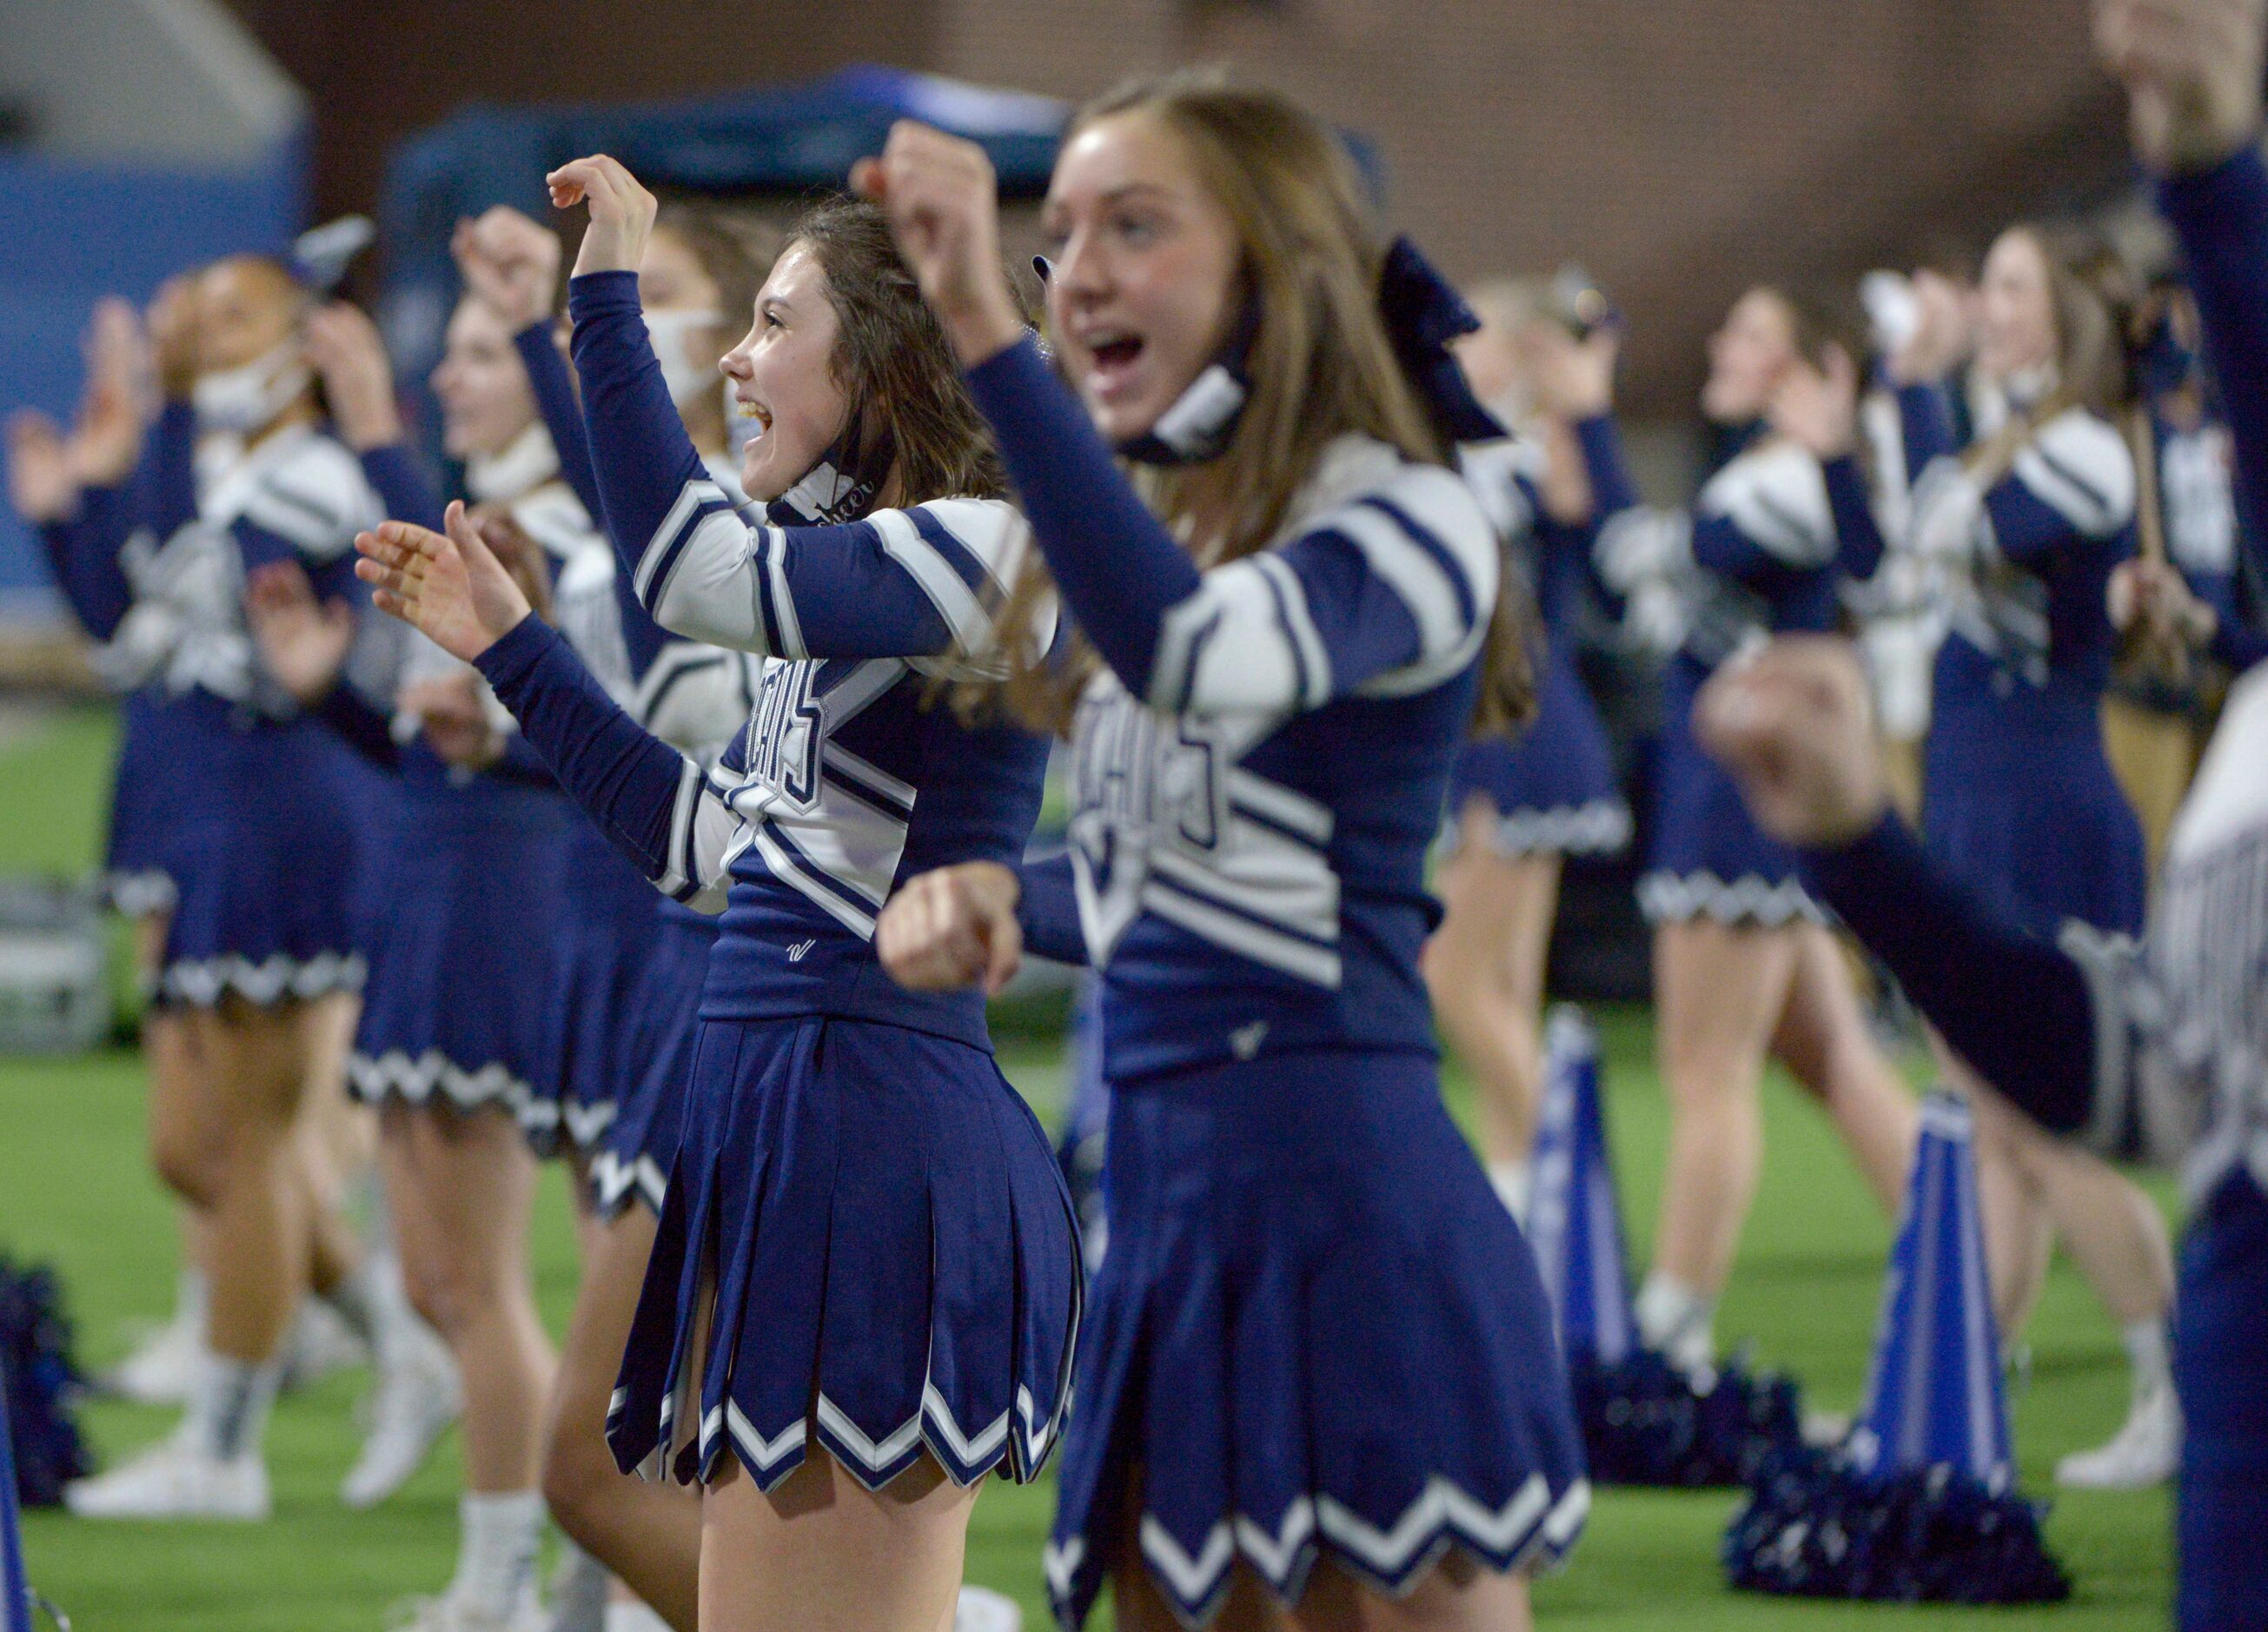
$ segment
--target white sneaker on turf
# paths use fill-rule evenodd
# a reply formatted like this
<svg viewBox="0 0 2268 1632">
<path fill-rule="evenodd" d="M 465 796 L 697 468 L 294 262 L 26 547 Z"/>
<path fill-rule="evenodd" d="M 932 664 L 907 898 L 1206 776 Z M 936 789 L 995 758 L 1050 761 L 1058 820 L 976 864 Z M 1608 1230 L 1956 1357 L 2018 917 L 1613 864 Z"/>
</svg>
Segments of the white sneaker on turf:
<svg viewBox="0 0 2268 1632">
<path fill-rule="evenodd" d="M 371 1427 L 357 1460 L 342 1482 L 341 1499 L 351 1509 L 367 1509 L 392 1496 L 420 1467 L 441 1434 L 455 1421 L 461 1408 L 461 1386 L 455 1362 L 439 1339 L 421 1325 L 404 1331 L 387 1344 L 388 1351 L 371 1396 Z"/>
<path fill-rule="evenodd" d="M 1024 1621 L 1020 1608 L 1013 1601 L 996 1592 L 978 1586 L 966 1585 L 961 1588 L 954 1623 L 954 1632 L 1020 1632 Z"/>
<path fill-rule="evenodd" d="M 310 1297 L 303 1299 L 282 1348 L 283 1371 L 279 1387 L 285 1392 L 306 1387 L 335 1372 L 371 1363 L 370 1349 L 334 1308 L 320 1298 Z"/>
<path fill-rule="evenodd" d="M 478 1604 L 453 1589 L 438 1597 L 411 1599 L 396 1610 L 388 1621 L 389 1632 L 545 1632 L 549 1622 L 532 1585 L 507 1610 Z"/>
<path fill-rule="evenodd" d="M 201 1305 L 194 1308 L 184 1299 L 171 1320 L 153 1329 L 136 1349 L 99 1378 L 101 1389 L 137 1403 L 151 1405 L 179 1405 L 187 1402 L 203 1350 L 203 1312 Z"/>
<path fill-rule="evenodd" d="M 162 1442 L 107 1474 L 71 1481 L 63 1491 L 68 1510 L 81 1518 L 151 1520 L 191 1518 L 259 1521 L 269 1517 L 271 1503 L 268 1469 L 258 1452 L 247 1452 L 230 1459 L 219 1459 L 178 1436 Z"/>
<path fill-rule="evenodd" d="M 2112 1439 L 2096 1450 L 2065 1457 L 2056 1467 L 2057 1482 L 2071 1488 L 2102 1489 L 2139 1489 L 2161 1484 L 2172 1478 L 2178 1467 L 2183 1436 L 2183 1421 L 2177 1398 L 2171 1386 L 2161 1385 L 2136 1396 L 2125 1423 Z"/>
<path fill-rule="evenodd" d="M 606 1566 L 563 1536 L 548 1591 L 549 1632 L 610 1632 L 609 1577 Z"/>
</svg>

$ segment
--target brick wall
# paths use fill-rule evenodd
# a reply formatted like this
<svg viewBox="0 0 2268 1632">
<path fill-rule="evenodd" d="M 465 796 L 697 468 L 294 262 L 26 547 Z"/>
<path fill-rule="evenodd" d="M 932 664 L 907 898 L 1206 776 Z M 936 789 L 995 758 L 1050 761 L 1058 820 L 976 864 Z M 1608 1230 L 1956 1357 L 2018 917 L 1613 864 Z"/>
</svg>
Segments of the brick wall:
<svg viewBox="0 0 2268 1632">
<path fill-rule="evenodd" d="M 782 0 L 447 1 L 348 7 L 297 0 L 232 0 L 316 103 L 318 195 L 328 209 L 368 202 L 387 142 L 465 102 L 647 96 L 804 77 L 858 59 L 922 68 L 1079 99 L 1130 74 L 1186 61 L 1225 61 L 1372 137 L 1386 163 L 1393 215 L 1460 277 L 1581 259 L 1632 315 L 1631 407 L 1649 415 L 1682 414 L 1698 380 L 1703 338 L 1740 287 L 1758 278 L 1846 283 L 1867 266 L 1950 239 L 1975 244 L 2014 215 L 2113 183 L 2124 172 L 2117 103 L 2089 58 L 2081 0 L 836 0 L 821 12 Z"/>
</svg>

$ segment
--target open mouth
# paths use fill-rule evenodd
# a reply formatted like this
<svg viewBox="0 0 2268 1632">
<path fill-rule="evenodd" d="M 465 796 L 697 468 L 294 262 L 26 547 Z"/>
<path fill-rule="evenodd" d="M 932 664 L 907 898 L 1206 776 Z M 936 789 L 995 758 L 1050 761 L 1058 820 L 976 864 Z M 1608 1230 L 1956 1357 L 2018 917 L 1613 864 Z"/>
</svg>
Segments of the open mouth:
<svg viewBox="0 0 2268 1632">
<path fill-rule="evenodd" d="M 1115 334 L 1090 341 L 1087 345 L 1097 387 L 1107 391 L 1123 384 L 1135 368 L 1145 348 L 1145 342 L 1138 335 Z"/>
<path fill-rule="evenodd" d="M 772 425 L 772 415 L 765 407 L 747 398 L 736 395 L 735 401 L 741 413 L 755 427 L 754 437 L 759 437 L 768 434 Z"/>
</svg>

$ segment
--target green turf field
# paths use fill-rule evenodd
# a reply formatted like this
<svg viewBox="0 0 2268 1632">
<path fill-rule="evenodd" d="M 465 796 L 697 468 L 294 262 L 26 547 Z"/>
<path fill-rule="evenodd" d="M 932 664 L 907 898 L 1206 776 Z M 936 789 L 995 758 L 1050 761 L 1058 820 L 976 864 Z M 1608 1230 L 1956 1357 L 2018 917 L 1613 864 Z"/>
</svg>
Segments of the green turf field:
<svg viewBox="0 0 2268 1632">
<path fill-rule="evenodd" d="M 376 1632 L 393 1602 L 446 1581 L 454 1544 L 455 1460 L 453 1443 L 394 1501 L 371 1515 L 348 1514 L 334 1495 L 357 1444 L 352 1412 L 359 1378 L 348 1377 L 281 1404 L 270 1436 L 277 1517 L 261 1527 L 93 1525 L 48 1512 L 27 1516 L 26 1545 L 34 1584 L 92 1632 Z M 2078 1584 L 2073 1604 L 2047 1612 L 1915 1611 L 1767 1601 L 1725 1592 L 1714 1556 L 1734 1497 L 1603 1492 L 1570 1567 L 1537 1592 L 1543 1625 L 1640 1632 L 1730 1628 L 1980 1627 L 2102 1632 L 2163 1624 L 2169 1590 L 2169 1503 L 2164 1496 L 2065 1496 L 2057 1501 L 2048 1533 Z M 123 1353 L 137 1323 L 165 1312 L 176 1272 L 169 1210 L 141 1157 L 139 1061 L 124 1050 L 80 1061 L 0 1061 L 0 1251 L 58 1265 L 77 1320 L 82 1358 L 97 1366 Z M 1728 1342 L 1752 1338 L 1758 1360 L 1801 1376 L 1813 1405 L 1848 1410 L 1862 1386 L 1889 1233 L 1820 1120 L 1783 1083 L 1767 1089 L 1769 1151 L 1762 1191 L 1718 1330 Z M 2124 1371 L 2114 1329 L 2074 1274 L 2058 1263 L 2030 1335 L 2036 1360 L 2014 1420 L 2027 1489 L 2043 1495 L 2055 1459 L 2108 1437 L 2123 1415 Z M 110 741 L 107 715 L 90 709 L 0 739 L 0 871 L 79 871 L 92 863 Z M 1644 1012 L 1604 1015 L 1609 1105 L 1631 1239 L 1647 1241 L 1665 1126 Z M 1038 1562 L 1051 1493 L 995 1481 L 976 1508 L 968 1575 L 1018 1597 L 1035 1628 L 1044 1623 Z M 537 1261 L 543 1308 L 563 1324 L 575 1277 L 566 1192 L 555 1169 L 541 1200 Z M 169 1426 L 166 1414 L 96 1402 L 84 1415 L 104 1456 L 129 1451 Z M 1008 1073 L 1047 1114 L 1057 1100 L 1055 1049 L 1042 1039 L 1004 1047 Z"/>
</svg>

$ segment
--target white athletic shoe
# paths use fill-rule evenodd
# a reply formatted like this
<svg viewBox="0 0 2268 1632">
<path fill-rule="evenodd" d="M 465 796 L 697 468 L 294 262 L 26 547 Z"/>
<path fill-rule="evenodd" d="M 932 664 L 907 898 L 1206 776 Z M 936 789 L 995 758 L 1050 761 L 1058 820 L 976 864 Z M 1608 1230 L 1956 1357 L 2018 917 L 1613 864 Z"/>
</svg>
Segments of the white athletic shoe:
<svg viewBox="0 0 2268 1632">
<path fill-rule="evenodd" d="M 461 1409 L 461 1385 L 456 1364 L 443 1342 L 428 1329 L 420 1325 L 409 1327 L 387 1343 L 390 1352 L 370 1395 L 370 1429 L 357 1462 L 342 1481 L 340 1497 L 348 1507 L 359 1510 L 372 1507 L 396 1492 L 423 1463 L 438 1439 L 457 1418 Z"/>
<path fill-rule="evenodd" d="M 978 1586 L 965 1585 L 960 1589 L 953 1632 L 1020 1632 L 1024 1621 L 1020 1608 L 1013 1601 L 996 1592 Z"/>
<path fill-rule="evenodd" d="M 287 1392 L 306 1387 L 334 1373 L 371 1363 L 370 1349 L 330 1305 L 317 1298 L 308 1297 L 302 1301 L 280 1350 L 283 1368 L 279 1388 Z"/>
<path fill-rule="evenodd" d="M 613 1606 L 608 1603 L 609 1577 L 605 1564 L 563 1537 L 549 1587 L 548 1597 L 549 1632 L 611 1632 Z"/>
<path fill-rule="evenodd" d="M 2098 1449 L 2066 1457 L 2057 1465 L 2056 1478 L 2059 1484 L 2078 1489 L 2137 1490 L 2170 1481 L 2179 1465 L 2183 1428 L 2178 1400 L 2171 1386 L 2159 1386 L 2136 1397 L 2125 1423 L 2112 1439 Z"/>
<path fill-rule="evenodd" d="M 269 1476 L 263 1458 L 256 1452 L 247 1452 L 232 1459 L 217 1459 L 178 1436 L 162 1442 L 107 1474 L 71 1481 L 63 1491 L 68 1511 L 86 1518 L 154 1520 L 188 1518 L 260 1521 L 269 1518 L 271 1503 Z"/>
<path fill-rule="evenodd" d="M 149 1405 L 180 1405 L 186 1403 L 196 1376 L 203 1349 L 203 1310 L 184 1298 L 169 1321 L 151 1329 L 138 1348 L 99 1378 L 101 1389 L 134 1402 Z"/>
<path fill-rule="evenodd" d="M 493 1606 L 478 1605 L 453 1589 L 440 1596 L 411 1599 L 396 1610 L 388 1622 L 389 1632 L 546 1632 L 548 1620 L 532 1585 L 508 1609 L 501 1613 Z"/>
</svg>

